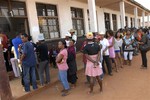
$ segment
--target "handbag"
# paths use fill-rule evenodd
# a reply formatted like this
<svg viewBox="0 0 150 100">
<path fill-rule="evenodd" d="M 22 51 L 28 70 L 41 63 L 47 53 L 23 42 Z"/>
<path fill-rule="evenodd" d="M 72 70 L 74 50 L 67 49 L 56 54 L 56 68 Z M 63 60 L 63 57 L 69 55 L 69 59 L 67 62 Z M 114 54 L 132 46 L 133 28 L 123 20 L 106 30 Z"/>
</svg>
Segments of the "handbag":
<svg viewBox="0 0 150 100">
<path fill-rule="evenodd" d="M 144 45 L 140 45 L 140 50 L 143 51 L 149 51 L 150 49 L 150 39 L 147 35 L 146 42 Z"/>
</svg>

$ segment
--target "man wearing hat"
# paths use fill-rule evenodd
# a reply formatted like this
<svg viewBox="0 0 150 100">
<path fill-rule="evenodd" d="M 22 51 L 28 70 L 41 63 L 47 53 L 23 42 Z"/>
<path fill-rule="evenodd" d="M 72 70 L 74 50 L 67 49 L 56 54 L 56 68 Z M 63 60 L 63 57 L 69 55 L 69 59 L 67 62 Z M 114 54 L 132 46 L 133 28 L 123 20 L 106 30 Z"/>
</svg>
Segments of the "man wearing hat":
<svg viewBox="0 0 150 100">
<path fill-rule="evenodd" d="M 71 35 L 68 31 L 65 35 L 65 39 L 67 47 L 69 47 L 69 40 L 71 36 Z"/>
<path fill-rule="evenodd" d="M 75 33 L 75 30 L 74 29 L 70 29 L 69 31 L 71 35 L 71 38 L 76 42 L 77 41 L 77 37 Z"/>
<path fill-rule="evenodd" d="M 45 70 L 46 81 L 47 85 L 50 81 L 50 76 L 49 67 L 49 63 L 48 59 L 49 61 L 48 52 L 48 48 L 44 41 L 46 41 L 44 39 L 44 35 L 43 34 L 39 34 L 38 37 L 39 45 L 37 47 L 37 51 L 39 55 L 38 59 L 39 57 L 39 72 L 40 82 L 42 86 L 45 84 L 44 81 L 45 83 L 44 78 L 44 72 Z"/>
<path fill-rule="evenodd" d="M 101 38 L 100 43 L 102 45 L 102 49 L 103 61 L 102 65 L 103 67 L 103 72 L 106 73 L 104 65 L 104 61 L 105 62 L 108 70 L 108 73 L 111 77 L 112 75 L 112 68 L 109 56 L 109 50 L 108 52 L 109 43 L 107 39 L 105 37 L 104 39 L 105 33 L 104 32 L 100 32 L 99 34 Z"/>
</svg>

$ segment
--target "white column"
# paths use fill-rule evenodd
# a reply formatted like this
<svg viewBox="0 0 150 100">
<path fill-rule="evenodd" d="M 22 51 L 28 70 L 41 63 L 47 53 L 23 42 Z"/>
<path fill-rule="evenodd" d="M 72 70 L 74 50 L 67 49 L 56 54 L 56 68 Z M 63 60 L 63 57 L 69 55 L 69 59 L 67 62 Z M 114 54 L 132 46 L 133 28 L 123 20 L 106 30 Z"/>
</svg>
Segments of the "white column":
<svg viewBox="0 0 150 100">
<path fill-rule="evenodd" d="M 145 27 L 145 11 L 143 11 L 142 14 L 142 27 Z"/>
<path fill-rule="evenodd" d="M 149 13 L 147 16 L 147 21 L 148 25 L 146 26 L 150 27 L 150 17 L 149 19 L 150 15 Z"/>
<path fill-rule="evenodd" d="M 135 28 L 138 28 L 138 10 L 136 6 L 134 9 L 134 10 L 135 22 L 134 20 L 135 24 Z"/>
<path fill-rule="evenodd" d="M 128 18 L 128 27 L 131 28 L 131 19 L 129 15 Z"/>
<path fill-rule="evenodd" d="M 110 26 L 111 30 L 115 30 L 113 28 L 113 24 L 112 13 L 110 13 Z"/>
<path fill-rule="evenodd" d="M 91 31 L 93 32 L 97 32 L 97 22 L 96 9 L 95 0 L 88 0 L 88 6 L 89 10 L 90 22 Z"/>
<path fill-rule="evenodd" d="M 121 1 L 120 4 L 120 8 L 121 20 L 121 28 L 124 28 L 125 26 L 125 6 L 124 1 Z"/>
<path fill-rule="evenodd" d="M 30 35 L 31 35 L 34 42 L 37 42 L 37 37 L 39 33 L 40 35 L 39 26 L 37 14 L 36 5 L 35 6 L 35 1 L 31 0 L 26 0 L 26 7 L 27 11 L 28 19 L 30 30 Z"/>
<path fill-rule="evenodd" d="M 121 27 L 121 25 L 120 14 L 117 14 L 117 28 L 120 29 Z"/>
</svg>

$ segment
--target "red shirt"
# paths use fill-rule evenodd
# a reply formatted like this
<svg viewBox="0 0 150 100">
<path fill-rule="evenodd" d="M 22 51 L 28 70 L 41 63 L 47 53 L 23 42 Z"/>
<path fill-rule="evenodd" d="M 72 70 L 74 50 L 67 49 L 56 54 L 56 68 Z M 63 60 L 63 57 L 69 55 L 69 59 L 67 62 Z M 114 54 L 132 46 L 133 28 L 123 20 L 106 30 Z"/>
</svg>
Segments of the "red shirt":
<svg viewBox="0 0 150 100">
<path fill-rule="evenodd" d="M 4 48 L 8 49 L 8 39 L 6 35 L 4 34 L 0 34 L 0 36 L 3 47 Z"/>
</svg>

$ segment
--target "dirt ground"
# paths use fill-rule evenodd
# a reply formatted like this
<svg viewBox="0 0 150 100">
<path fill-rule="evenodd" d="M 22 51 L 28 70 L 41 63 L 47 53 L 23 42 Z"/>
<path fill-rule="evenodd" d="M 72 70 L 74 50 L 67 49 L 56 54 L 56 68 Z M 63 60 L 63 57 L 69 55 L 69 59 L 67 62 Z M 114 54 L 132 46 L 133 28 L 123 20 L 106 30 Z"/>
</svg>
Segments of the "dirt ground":
<svg viewBox="0 0 150 100">
<path fill-rule="evenodd" d="M 124 66 L 124 68 L 119 70 L 119 73 L 113 72 L 114 75 L 112 76 L 105 75 L 103 83 L 103 93 L 100 93 L 98 84 L 95 85 L 94 90 L 94 94 L 90 95 L 86 94 L 89 90 L 88 85 L 86 85 L 84 84 L 85 80 L 84 72 L 83 71 L 78 74 L 78 78 L 79 78 L 76 88 L 71 90 L 69 95 L 65 97 L 62 97 L 60 92 L 62 88 L 60 83 L 56 84 L 49 88 L 48 88 L 41 92 L 32 96 L 32 97 L 25 99 L 28 100 L 150 100 L 150 68 L 146 69 L 140 69 L 141 61 L 140 55 L 135 57 L 134 57 L 133 61 L 132 66 Z M 150 57 L 150 53 L 149 52 L 148 57 Z M 148 62 L 150 60 L 149 58 Z M 148 66 L 150 64 L 149 62 Z"/>
</svg>

